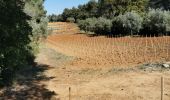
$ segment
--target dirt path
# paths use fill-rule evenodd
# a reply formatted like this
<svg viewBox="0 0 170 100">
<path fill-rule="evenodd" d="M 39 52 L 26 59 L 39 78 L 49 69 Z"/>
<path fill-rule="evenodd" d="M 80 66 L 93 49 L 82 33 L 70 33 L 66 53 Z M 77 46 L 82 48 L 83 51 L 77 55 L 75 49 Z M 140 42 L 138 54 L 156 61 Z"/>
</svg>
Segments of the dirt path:
<svg viewBox="0 0 170 100">
<path fill-rule="evenodd" d="M 109 68 L 110 67 L 102 68 L 83 68 L 78 66 L 72 65 L 70 65 L 70 62 L 74 61 L 74 57 L 63 55 L 65 54 L 58 53 L 46 45 L 45 48 L 41 52 L 39 56 L 39 61 L 38 59 L 36 60 L 40 63 L 46 63 L 53 67 L 44 73 L 47 77 L 54 77 L 51 80 L 42 82 L 44 84 L 46 84 L 46 88 L 58 94 L 54 97 L 61 99 L 59 100 L 69 100 L 69 87 L 71 87 L 71 99 L 74 100 L 160 100 L 161 90 L 160 85 L 161 87 L 161 76 L 164 76 L 164 85 L 165 83 L 164 92 L 164 100 L 169 100 L 170 98 L 170 71 L 165 71 L 161 72 L 157 71 L 156 72 L 142 71 L 135 68 L 133 69 L 126 68 L 121 69 Z"/>
<path fill-rule="evenodd" d="M 57 30 L 54 30 L 52 35 L 48 37 L 47 41 L 41 46 L 41 50 L 38 56 L 36 61 L 41 64 L 45 64 L 50 66 L 51 68 L 45 71 L 44 74 L 47 77 L 54 77 L 48 81 L 41 81 L 41 83 L 46 85 L 46 88 L 50 90 L 50 91 L 54 91 L 57 95 L 54 97 L 63 100 L 69 100 L 69 86 L 71 89 L 71 100 L 161 100 L 161 83 L 160 81 L 162 76 L 164 77 L 164 100 L 170 100 L 170 71 L 151 71 L 139 70 L 138 68 L 130 66 L 126 67 L 117 67 L 113 66 L 115 59 L 119 58 L 108 57 L 112 51 L 107 45 L 111 45 L 109 41 L 111 40 L 102 36 L 98 37 L 89 38 L 81 34 L 74 34 L 80 32 L 75 24 L 61 23 L 54 23 L 49 25 Z M 133 60 L 127 61 L 133 63 L 128 65 L 134 65 Z M 97 41 L 98 46 L 93 47 Z M 117 61 L 117 65 L 121 64 L 121 62 Z M 110 41 L 120 41 L 118 40 L 112 40 Z M 163 58 L 165 54 L 161 54 Z M 129 41 L 128 38 L 124 41 Z M 160 38 L 160 42 L 162 41 Z"/>
</svg>

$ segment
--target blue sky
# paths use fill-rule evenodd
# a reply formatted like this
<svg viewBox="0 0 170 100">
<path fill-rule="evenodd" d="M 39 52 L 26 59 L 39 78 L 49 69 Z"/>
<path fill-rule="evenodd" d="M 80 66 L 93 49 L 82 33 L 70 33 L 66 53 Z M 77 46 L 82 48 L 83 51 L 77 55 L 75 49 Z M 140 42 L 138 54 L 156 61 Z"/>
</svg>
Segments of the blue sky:
<svg viewBox="0 0 170 100">
<path fill-rule="evenodd" d="M 84 4 L 88 2 L 90 0 L 46 0 L 44 4 L 46 11 L 47 9 L 47 13 L 48 15 L 51 14 L 61 14 L 65 8 L 72 8 L 74 5 L 76 7 L 80 4 Z"/>
</svg>

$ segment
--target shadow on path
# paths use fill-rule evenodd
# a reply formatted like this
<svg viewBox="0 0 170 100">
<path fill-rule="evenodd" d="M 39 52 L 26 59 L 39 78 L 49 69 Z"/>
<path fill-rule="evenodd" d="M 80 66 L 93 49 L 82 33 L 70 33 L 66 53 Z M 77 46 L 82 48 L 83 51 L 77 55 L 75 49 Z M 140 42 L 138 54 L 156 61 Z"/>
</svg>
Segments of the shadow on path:
<svg viewBox="0 0 170 100">
<path fill-rule="evenodd" d="M 2 92 L 1 94 L 0 92 L 0 100 L 60 100 L 53 97 L 57 95 L 56 93 L 45 88 L 45 85 L 41 84 L 42 81 L 48 81 L 54 78 L 55 77 L 47 77 L 43 75 L 43 73 L 44 71 L 49 69 L 50 67 L 47 65 L 37 65 L 37 64 L 33 67 L 28 67 L 23 69 L 25 70 L 21 70 L 17 73 L 20 73 L 17 75 L 16 84 L 13 86 L 4 88 Z"/>
</svg>

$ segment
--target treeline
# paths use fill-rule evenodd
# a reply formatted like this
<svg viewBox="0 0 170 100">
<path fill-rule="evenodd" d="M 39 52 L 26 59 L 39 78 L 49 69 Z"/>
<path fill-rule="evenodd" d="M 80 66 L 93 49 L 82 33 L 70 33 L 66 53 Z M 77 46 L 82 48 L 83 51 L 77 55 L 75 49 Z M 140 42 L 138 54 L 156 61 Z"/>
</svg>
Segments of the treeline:
<svg viewBox="0 0 170 100">
<path fill-rule="evenodd" d="M 36 52 L 38 49 L 39 38 L 46 36 L 47 32 L 46 30 L 47 28 L 47 23 L 48 21 L 46 17 L 46 12 L 44 9 L 43 4 L 44 0 L 0 0 L 0 33 L 1 31 L 0 40 L 0 86 L 7 85 L 11 85 L 12 81 L 15 76 L 15 72 L 23 68 L 33 64 Z"/>
<path fill-rule="evenodd" d="M 109 35 L 107 34 L 116 35 L 149 35 L 147 36 L 154 35 L 156 36 L 161 35 L 168 35 L 170 32 L 170 0 L 97 0 L 99 1 L 94 0 L 90 0 L 87 4 L 81 5 L 80 4 L 77 8 L 73 7 L 72 9 L 65 9 L 62 14 L 58 15 L 52 15 L 48 16 L 49 20 L 49 21 L 54 22 L 58 21 L 69 22 L 74 22 L 78 24 L 81 30 L 83 30 L 87 32 L 93 32 L 97 34 L 102 34 Z"/>
</svg>

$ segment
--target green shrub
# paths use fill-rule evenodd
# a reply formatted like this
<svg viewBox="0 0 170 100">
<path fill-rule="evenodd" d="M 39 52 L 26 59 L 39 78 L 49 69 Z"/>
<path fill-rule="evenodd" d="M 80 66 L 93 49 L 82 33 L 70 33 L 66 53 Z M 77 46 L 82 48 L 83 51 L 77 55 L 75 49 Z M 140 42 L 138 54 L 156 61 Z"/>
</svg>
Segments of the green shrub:
<svg viewBox="0 0 170 100">
<path fill-rule="evenodd" d="M 99 19 L 98 17 L 95 27 L 95 33 L 98 34 L 110 34 L 111 33 L 112 21 L 108 19 L 101 17 Z"/>
<path fill-rule="evenodd" d="M 24 12 L 31 17 L 31 20 L 28 21 L 30 26 L 31 28 L 32 26 L 32 36 L 30 36 L 31 41 L 30 45 L 33 49 L 32 52 L 33 54 L 37 54 L 38 52 L 38 48 L 39 40 L 42 38 L 47 36 L 48 34 L 47 30 L 48 18 L 46 16 L 46 11 L 44 9 L 43 4 L 44 0 L 29 0 L 25 1 L 25 3 Z"/>
<path fill-rule="evenodd" d="M 78 25 L 80 29 L 85 31 L 86 32 L 95 32 L 96 30 L 95 31 L 96 26 L 95 26 L 97 22 L 97 19 L 95 18 L 88 18 L 85 20 L 80 20 L 78 21 Z"/>
<path fill-rule="evenodd" d="M 164 16 L 165 19 L 165 23 L 166 29 L 165 31 L 167 31 L 163 34 L 167 35 L 170 35 L 170 11 L 164 11 L 165 16 L 164 14 L 165 18 Z"/>
<path fill-rule="evenodd" d="M 75 19 L 71 17 L 70 17 L 66 19 L 66 23 L 67 22 L 75 23 Z"/>
<path fill-rule="evenodd" d="M 164 11 L 160 9 L 150 9 L 145 18 L 144 19 L 143 29 L 142 34 L 149 35 L 157 35 L 155 36 L 161 35 L 165 35 L 169 30 L 170 32 L 170 12 L 168 11 Z"/>
<path fill-rule="evenodd" d="M 80 29 L 81 30 L 85 30 L 85 24 L 84 26 L 85 20 L 79 20 L 78 18 L 77 23 L 77 24 Z"/>
<path fill-rule="evenodd" d="M 128 12 L 123 15 L 120 15 L 114 18 L 112 24 L 113 24 L 112 31 L 116 36 L 116 34 L 127 35 L 131 35 L 139 33 L 140 29 L 142 28 L 142 24 L 143 20 L 141 16 L 134 12 Z"/>
<path fill-rule="evenodd" d="M 112 24 L 111 20 L 105 18 L 99 17 L 101 18 L 88 18 L 85 20 L 78 20 L 78 25 L 80 28 L 80 29 L 85 31 L 86 32 L 93 32 L 97 34 L 106 34 L 104 35 L 111 33 L 111 30 Z"/>
<path fill-rule="evenodd" d="M 166 29 L 167 35 L 170 35 L 170 12 L 167 12 L 166 15 Z"/>
<path fill-rule="evenodd" d="M 49 22 L 62 22 L 63 20 L 63 19 L 62 15 L 58 14 L 60 15 L 51 14 L 53 15 L 49 15 L 48 18 Z"/>
</svg>

